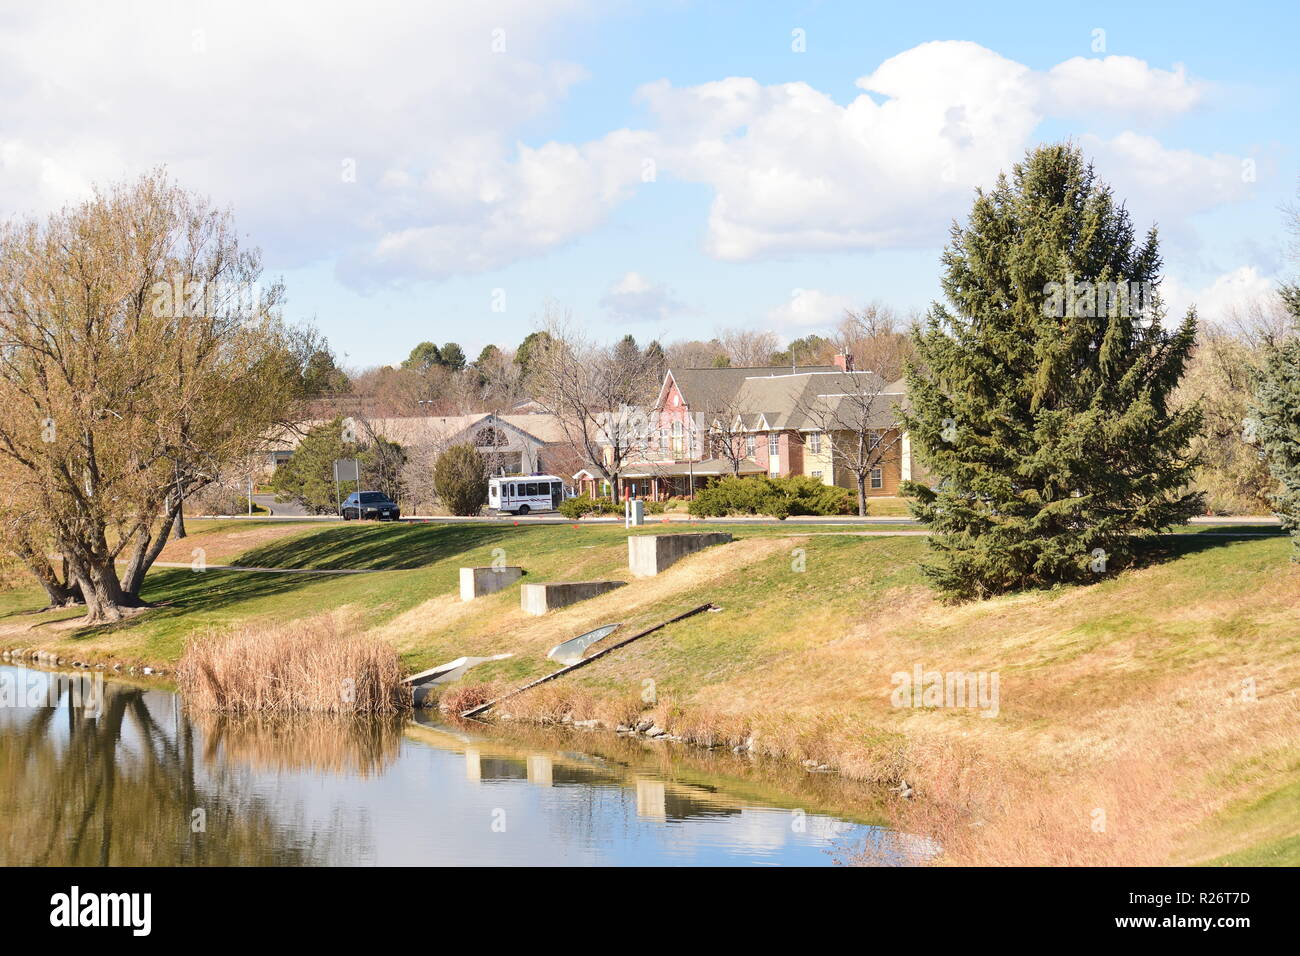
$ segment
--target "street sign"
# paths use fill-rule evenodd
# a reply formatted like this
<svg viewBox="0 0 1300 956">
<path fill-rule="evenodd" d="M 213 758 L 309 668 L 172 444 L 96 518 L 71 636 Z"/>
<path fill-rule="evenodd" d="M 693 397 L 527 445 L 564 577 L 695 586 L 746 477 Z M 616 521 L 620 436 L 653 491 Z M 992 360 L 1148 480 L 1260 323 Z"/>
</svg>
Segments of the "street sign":
<svg viewBox="0 0 1300 956">
<path fill-rule="evenodd" d="M 335 460 L 333 464 L 334 470 L 334 477 L 336 482 L 345 481 L 359 481 L 359 466 L 358 459 L 343 459 Z"/>
</svg>

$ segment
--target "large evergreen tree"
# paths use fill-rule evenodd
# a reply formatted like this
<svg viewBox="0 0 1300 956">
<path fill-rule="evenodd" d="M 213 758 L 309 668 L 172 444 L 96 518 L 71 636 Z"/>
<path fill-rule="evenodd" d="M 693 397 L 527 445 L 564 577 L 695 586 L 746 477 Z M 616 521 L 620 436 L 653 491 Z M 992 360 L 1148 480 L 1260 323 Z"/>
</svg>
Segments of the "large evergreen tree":
<svg viewBox="0 0 1300 956">
<path fill-rule="evenodd" d="M 1267 461 L 1271 474 L 1282 486 L 1273 499 L 1273 505 L 1285 529 L 1291 533 L 1296 548 L 1292 560 L 1300 560 L 1300 338 L 1293 332 L 1290 336 L 1267 347 L 1257 386 L 1255 401 L 1248 422 L 1248 438 L 1253 440 Z M 1300 327 L 1300 286 L 1291 286 L 1281 289 L 1281 297 Z"/>
<path fill-rule="evenodd" d="M 1195 313 L 1167 329 L 1157 288 L 1161 263 L 1155 229 L 1138 241 L 1127 213 L 1073 145 L 1053 145 L 1034 150 L 990 191 L 978 193 L 967 225 L 954 224 L 942 284 L 951 307 L 936 303 L 915 336 L 918 360 L 909 370 L 909 407 L 903 417 L 932 484 L 905 482 L 915 515 L 932 529 L 931 558 L 923 570 L 946 598 L 966 599 L 1023 588 L 1092 579 L 1130 563 L 1139 540 L 1198 512 L 1201 498 L 1187 488 L 1194 463 L 1186 449 L 1200 419 L 1197 409 L 1174 410 L 1169 403 L 1195 340 Z"/>
</svg>

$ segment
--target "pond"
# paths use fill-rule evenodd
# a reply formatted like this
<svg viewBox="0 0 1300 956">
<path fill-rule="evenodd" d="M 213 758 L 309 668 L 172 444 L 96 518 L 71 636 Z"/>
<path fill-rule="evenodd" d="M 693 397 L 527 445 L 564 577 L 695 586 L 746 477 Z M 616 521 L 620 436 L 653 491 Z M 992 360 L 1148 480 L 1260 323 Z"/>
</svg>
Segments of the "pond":
<svg viewBox="0 0 1300 956">
<path fill-rule="evenodd" d="M 310 718 L 276 722 L 188 714 L 180 697 L 169 689 L 83 672 L 71 674 L 0 665 L 0 865 L 812 865 L 918 862 L 925 847 L 876 823 L 876 794 L 839 778 L 666 743 L 649 744 L 596 732 L 493 725 L 451 726 L 423 714 L 400 720 Z"/>
</svg>

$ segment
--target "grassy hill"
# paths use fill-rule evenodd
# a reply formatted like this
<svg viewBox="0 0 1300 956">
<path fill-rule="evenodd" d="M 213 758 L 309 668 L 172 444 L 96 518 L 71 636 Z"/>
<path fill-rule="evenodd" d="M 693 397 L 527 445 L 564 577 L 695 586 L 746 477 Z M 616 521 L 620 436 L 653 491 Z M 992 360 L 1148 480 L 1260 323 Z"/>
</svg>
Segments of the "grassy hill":
<svg viewBox="0 0 1300 956">
<path fill-rule="evenodd" d="M 626 574 L 625 531 L 612 526 L 386 525 L 195 521 L 193 535 L 170 546 L 163 559 L 189 563 L 198 547 L 209 565 L 235 561 L 253 567 L 372 570 L 357 575 L 296 575 L 162 567 L 151 573 L 145 595 L 158 606 L 113 628 L 81 629 L 72 611 L 33 614 L 41 595 L 25 586 L 0 594 L 0 647 L 39 645 L 74 658 L 172 662 L 188 639 L 232 624 L 265 626 L 325 612 L 392 642 L 412 671 L 459 656 L 512 652 L 514 658 L 475 669 L 465 680 L 503 689 L 555 669 L 544 653 L 557 642 L 600 624 L 623 620 L 625 633 L 707 601 L 723 609 L 681 623 L 506 705 L 512 716 L 622 722 L 646 712 L 671 731 L 701 743 L 751 746 L 772 756 L 830 764 L 846 775 L 890 785 L 906 779 L 917 798 L 892 800 L 894 823 L 941 839 L 950 861 L 986 863 L 1300 863 L 1300 572 L 1289 563 L 1289 542 L 1276 536 L 1236 539 L 1198 532 L 1167 539 L 1148 567 L 1086 585 L 953 607 L 936 604 L 917 571 L 925 540 L 780 527 L 735 526 L 736 541 L 689 558 L 653 580 L 632 580 Z M 495 557 L 528 570 L 527 580 L 622 578 L 630 586 L 539 619 L 521 614 L 516 588 L 464 605 L 455 597 L 458 567 L 491 564 Z M 893 706 L 894 676 L 918 667 L 927 672 L 998 675 L 997 707 Z"/>
</svg>

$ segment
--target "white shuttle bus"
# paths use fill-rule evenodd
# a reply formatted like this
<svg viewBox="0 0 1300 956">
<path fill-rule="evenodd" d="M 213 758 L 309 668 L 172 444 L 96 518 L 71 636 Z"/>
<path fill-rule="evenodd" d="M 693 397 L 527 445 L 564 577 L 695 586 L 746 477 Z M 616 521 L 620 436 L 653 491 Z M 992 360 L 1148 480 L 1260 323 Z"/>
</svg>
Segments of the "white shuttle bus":
<svg viewBox="0 0 1300 956">
<path fill-rule="evenodd" d="M 522 515 L 556 510 L 567 495 L 565 484 L 561 478 L 551 475 L 517 475 L 490 478 L 488 505 L 489 511 Z"/>
</svg>

